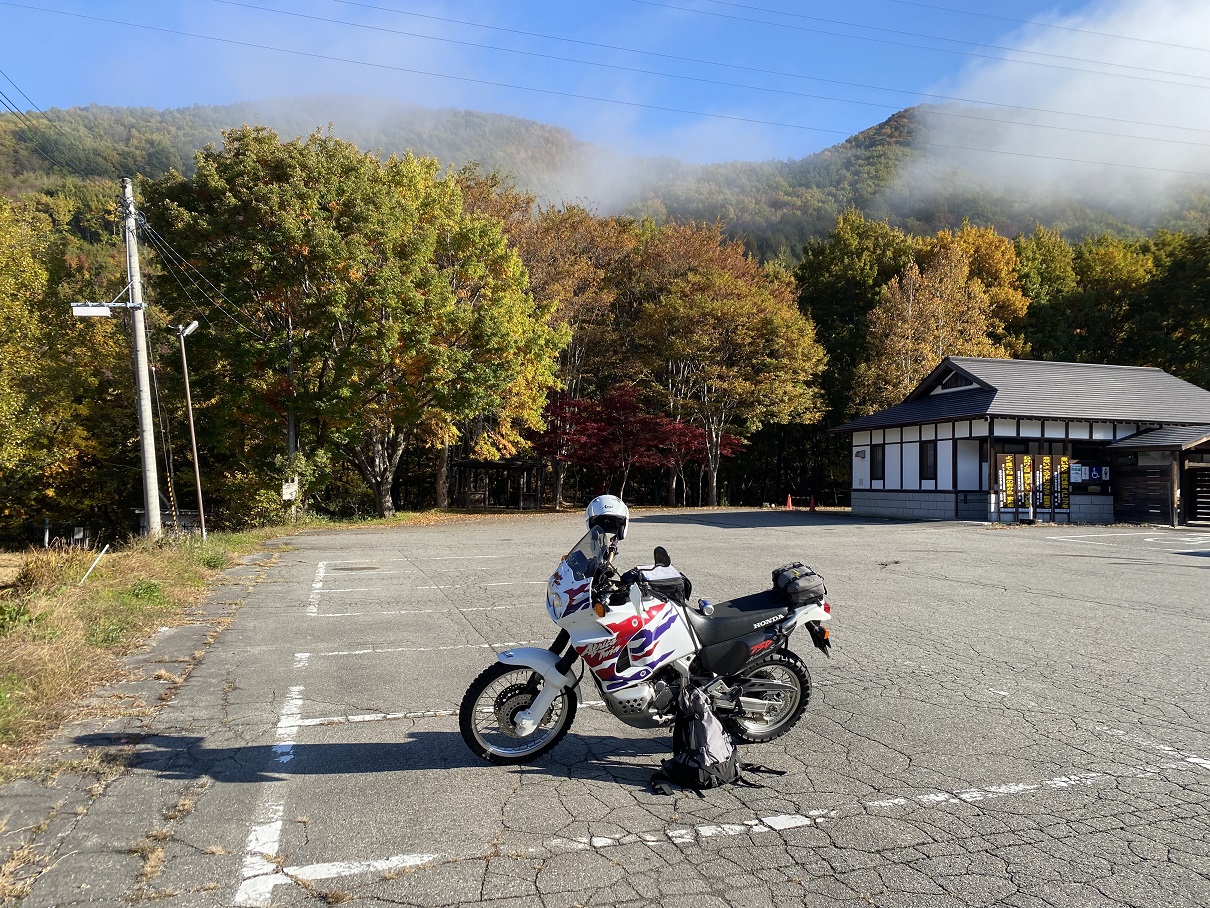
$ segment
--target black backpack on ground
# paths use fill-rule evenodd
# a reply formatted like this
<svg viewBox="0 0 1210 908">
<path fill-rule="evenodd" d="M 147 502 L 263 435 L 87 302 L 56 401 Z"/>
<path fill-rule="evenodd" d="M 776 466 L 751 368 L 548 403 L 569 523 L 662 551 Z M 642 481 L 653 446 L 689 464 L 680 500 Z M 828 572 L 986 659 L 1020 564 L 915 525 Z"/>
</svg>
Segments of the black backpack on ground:
<svg viewBox="0 0 1210 908">
<path fill-rule="evenodd" d="M 653 774 L 651 782 L 656 792 L 671 795 L 677 788 L 696 791 L 701 797 L 701 791 L 729 784 L 763 787 L 743 777 L 745 771 L 781 775 L 785 773 L 755 764 L 742 763 L 731 737 L 712 710 L 708 695 L 700 689 L 690 686 L 682 691 L 677 701 L 677 713 L 673 730 L 673 757 L 662 762 L 662 767 Z"/>
</svg>

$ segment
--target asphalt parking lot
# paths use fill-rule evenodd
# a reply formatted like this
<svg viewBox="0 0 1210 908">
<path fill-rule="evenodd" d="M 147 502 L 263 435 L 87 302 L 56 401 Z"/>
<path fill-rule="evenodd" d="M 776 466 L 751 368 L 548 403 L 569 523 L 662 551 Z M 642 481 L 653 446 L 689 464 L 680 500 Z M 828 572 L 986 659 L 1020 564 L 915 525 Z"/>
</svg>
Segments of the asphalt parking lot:
<svg viewBox="0 0 1210 908">
<path fill-rule="evenodd" d="M 762 789 L 733 788 L 675 798 L 653 794 L 646 781 L 669 746 L 668 733 L 632 730 L 592 704 L 580 709 L 571 733 L 550 755 L 525 768 L 496 767 L 475 760 L 458 736 L 456 710 L 464 689 L 500 648 L 554 638 L 543 607 L 545 578 L 584 529 L 579 515 L 495 517 L 406 529 L 309 533 L 287 539 L 244 596 L 235 617 L 172 699 L 139 735 L 93 733 L 85 743 L 99 749 L 137 743 L 133 767 L 64 832 L 54 866 L 38 880 L 24 905 L 127 904 L 132 896 L 177 905 L 274 906 L 316 904 L 559 906 L 1050 906 L 1206 906 L 1210 900 L 1210 532 L 1145 528 L 996 528 L 973 524 L 865 522 L 822 514 L 739 511 L 637 513 L 621 560 L 642 563 L 662 543 L 702 597 L 720 599 L 758 590 L 778 564 L 803 559 L 826 577 L 834 607 L 832 660 L 798 640 L 816 686 L 803 722 L 781 740 L 744 749 L 744 757 L 788 772 Z M 139 842 L 161 849 L 153 868 Z"/>
</svg>

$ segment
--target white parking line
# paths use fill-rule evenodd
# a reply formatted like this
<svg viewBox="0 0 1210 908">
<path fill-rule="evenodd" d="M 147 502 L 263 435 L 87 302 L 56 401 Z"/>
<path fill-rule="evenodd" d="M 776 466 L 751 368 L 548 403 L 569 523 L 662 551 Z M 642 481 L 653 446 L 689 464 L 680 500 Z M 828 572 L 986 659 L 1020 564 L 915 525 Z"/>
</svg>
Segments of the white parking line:
<svg viewBox="0 0 1210 908">
<path fill-rule="evenodd" d="M 303 719 L 298 719 L 296 727 L 313 727 L 386 721 L 406 720 L 426 718 L 446 717 L 457 715 L 458 711 L 454 709 L 430 710 L 403 713 L 375 713 L 330 717 Z"/>
<path fill-rule="evenodd" d="M 492 606 L 455 608 L 447 607 L 431 609 L 406 609 L 382 611 L 370 611 L 320 614 L 315 617 L 322 618 L 333 618 L 371 616 L 385 616 L 415 614 L 426 614 L 441 613 L 453 611 L 462 612 L 471 612 L 505 610 L 511 610 L 521 608 L 533 608 L 533 603 L 522 603 L 520 604 Z"/>
<path fill-rule="evenodd" d="M 253 826 L 246 841 L 242 866 L 242 880 L 232 904 L 241 908 L 262 908 L 270 903 L 273 887 L 290 882 L 289 878 L 277 871 L 276 866 L 268 857 L 277 855 L 280 840 L 284 807 L 280 791 L 282 783 L 278 781 L 267 784 L 257 815 L 258 822 Z M 276 731 L 276 743 L 272 748 L 277 763 L 288 763 L 292 758 L 301 714 L 303 687 L 297 686 L 290 688 L 284 701 Z"/>
<path fill-rule="evenodd" d="M 312 617 L 318 614 L 320 595 L 322 589 L 326 566 L 326 562 L 320 561 L 317 565 L 315 574 L 312 585 L 312 590 L 309 597 L 307 615 Z"/>
<path fill-rule="evenodd" d="M 381 653 L 446 651 L 464 649 L 501 649 L 538 643 L 540 641 L 517 641 L 515 642 L 471 644 L 463 644 L 429 647 L 374 647 L 354 650 L 334 651 L 319 653 L 295 653 L 295 659 L 305 656 L 310 659 L 312 656 L 327 657 L 351 656 Z"/>
<path fill-rule="evenodd" d="M 431 862 L 439 856 L 432 854 L 401 854 L 386 859 L 354 862 L 337 862 L 285 868 L 285 875 L 290 878 L 311 881 L 349 876 L 364 873 L 381 873 L 418 866 Z"/>
</svg>

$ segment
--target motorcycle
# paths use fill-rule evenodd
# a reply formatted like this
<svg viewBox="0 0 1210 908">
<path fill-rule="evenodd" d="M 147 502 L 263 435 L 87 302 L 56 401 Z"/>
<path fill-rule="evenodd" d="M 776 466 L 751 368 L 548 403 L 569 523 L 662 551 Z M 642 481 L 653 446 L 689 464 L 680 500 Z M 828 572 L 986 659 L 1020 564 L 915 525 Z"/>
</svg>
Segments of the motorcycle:
<svg viewBox="0 0 1210 908">
<path fill-rule="evenodd" d="M 619 573 L 612 563 L 617 552 L 616 538 L 594 526 L 562 560 L 548 582 L 546 611 L 560 630 L 549 648 L 526 647 L 506 650 L 472 682 L 460 705 L 459 722 L 462 737 L 475 755 L 497 764 L 530 763 L 556 746 L 572 727 L 578 706 L 577 691 L 581 678 L 571 672 L 576 661 L 581 659 L 610 713 L 628 725 L 642 729 L 671 725 L 680 691 L 690 684 L 707 692 L 716 713 L 735 740 L 752 743 L 767 742 L 787 733 L 797 722 L 811 699 L 811 677 L 803 660 L 786 647 L 791 633 L 805 626 L 816 648 L 828 656 L 831 610 L 820 578 L 806 570 L 818 583 L 802 598 L 774 589 L 711 605 L 706 599 L 689 605 L 693 585 L 672 565 L 666 550 L 657 546 L 653 565 Z"/>
</svg>

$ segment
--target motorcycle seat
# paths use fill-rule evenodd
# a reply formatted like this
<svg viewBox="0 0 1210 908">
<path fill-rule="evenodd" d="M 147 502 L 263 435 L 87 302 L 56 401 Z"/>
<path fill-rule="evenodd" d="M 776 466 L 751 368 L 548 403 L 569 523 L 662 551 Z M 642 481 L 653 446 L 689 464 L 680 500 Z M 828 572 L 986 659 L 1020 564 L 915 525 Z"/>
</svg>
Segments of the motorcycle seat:
<svg viewBox="0 0 1210 908">
<path fill-rule="evenodd" d="M 704 647 L 740 638 L 776 625 L 779 619 L 787 617 L 793 612 L 784 597 L 773 589 L 714 604 L 714 614 L 706 616 L 692 606 L 686 609 L 690 624 Z"/>
</svg>

